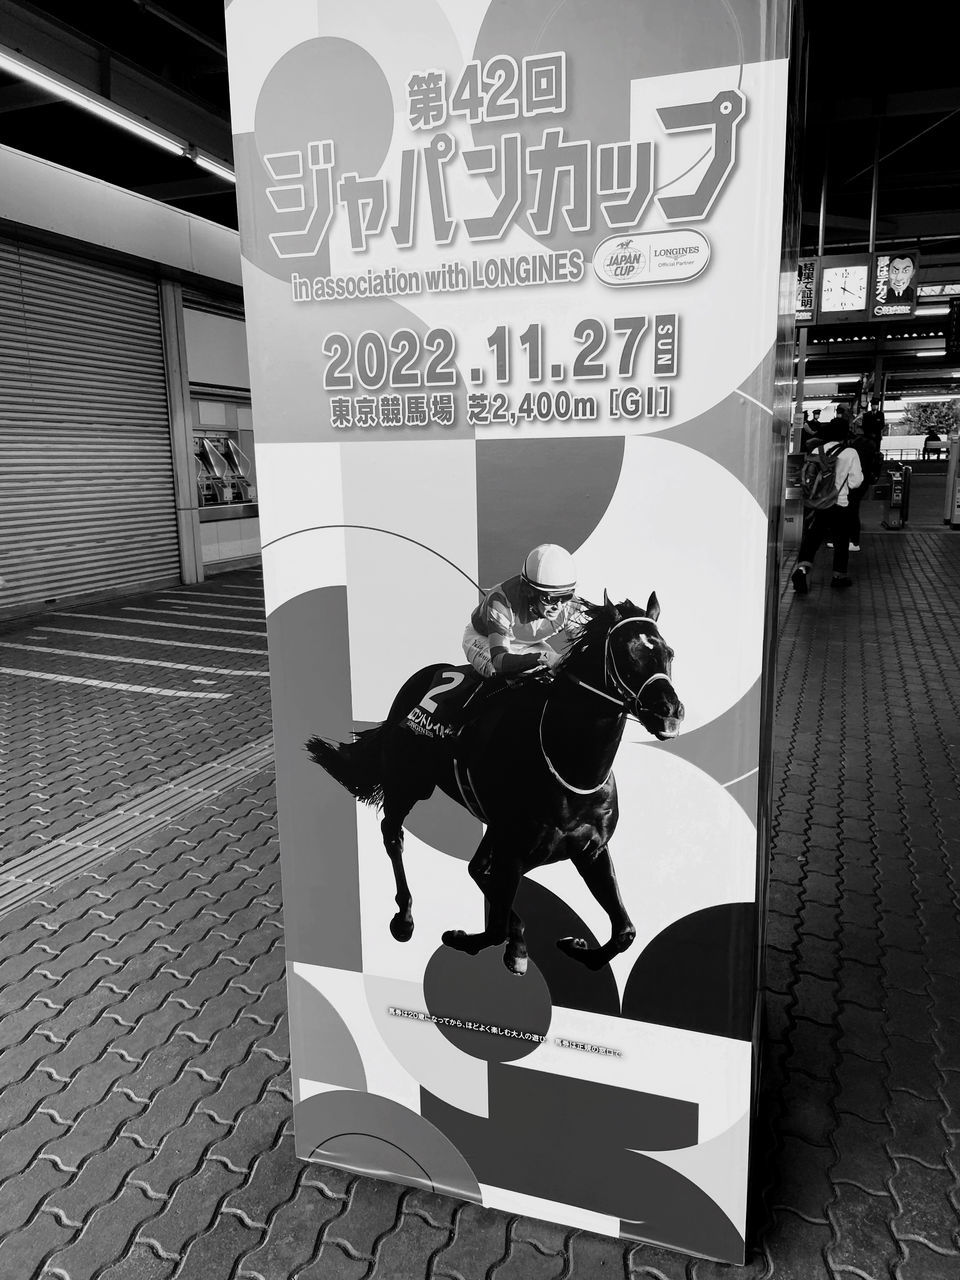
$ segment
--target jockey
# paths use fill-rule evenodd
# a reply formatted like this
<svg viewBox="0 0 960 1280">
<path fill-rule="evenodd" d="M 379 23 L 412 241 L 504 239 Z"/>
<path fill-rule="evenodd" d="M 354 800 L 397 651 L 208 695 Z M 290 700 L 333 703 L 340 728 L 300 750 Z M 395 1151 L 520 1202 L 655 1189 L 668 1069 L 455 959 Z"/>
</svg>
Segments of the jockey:
<svg viewBox="0 0 960 1280">
<path fill-rule="evenodd" d="M 534 548 L 525 558 L 521 573 L 491 588 L 474 611 L 464 633 L 463 646 L 466 657 L 481 676 L 488 678 L 498 675 L 507 677 L 552 671 L 574 638 L 582 618 L 582 602 L 575 596 L 576 572 L 572 556 L 559 545 L 545 543 Z"/>
</svg>

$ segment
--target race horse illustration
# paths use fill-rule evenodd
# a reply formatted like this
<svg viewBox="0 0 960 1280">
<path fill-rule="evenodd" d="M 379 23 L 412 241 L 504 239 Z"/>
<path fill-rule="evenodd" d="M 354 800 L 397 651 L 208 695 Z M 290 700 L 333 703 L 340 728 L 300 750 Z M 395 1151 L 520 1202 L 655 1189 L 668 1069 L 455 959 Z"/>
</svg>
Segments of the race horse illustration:
<svg viewBox="0 0 960 1280">
<path fill-rule="evenodd" d="M 581 938 L 565 937 L 556 944 L 570 957 L 596 970 L 632 944 L 636 932 L 622 902 L 608 846 L 618 821 L 617 791 L 612 766 L 629 715 L 660 741 L 676 736 L 685 711 L 670 680 L 673 654 L 657 627 L 661 607 L 654 592 L 643 610 L 627 599 L 615 605 L 604 593 L 604 605 L 586 605 L 586 622 L 548 684 L 526 676 L 506 690 L 490 681 L 478 682 L 471 669 L 432 665 L 417 672 L 399 690 L 386 720 L 339 745 L 314 736 L 305 746 L 313 759 L 360 801 L 382 809 L 381 832 L 395 875 L 397 908 L 389 926 L 395 939 L 407 942 L 413 933 L 412 899 L 403 865 L 403 822 L 414 806 L 439 788 L 485 823 L 485 831 L 468 869 L 487 900 L 486 926 L 482 932 L 444 931 L 443 944 L 473 955 L 487 947 L 505 943 L 504 965 L 519 976 L 528 968 L 523 923 L 512 907 L 522 875 L 537 867 L 569 858 L 610 920 L 611 937 L 604 945 L 590 946 Z M 459 730 L 444 729 L 444 702 L 455 704 Z M 467 706 L 459 694 L 468 687 Z"/>
</svg>

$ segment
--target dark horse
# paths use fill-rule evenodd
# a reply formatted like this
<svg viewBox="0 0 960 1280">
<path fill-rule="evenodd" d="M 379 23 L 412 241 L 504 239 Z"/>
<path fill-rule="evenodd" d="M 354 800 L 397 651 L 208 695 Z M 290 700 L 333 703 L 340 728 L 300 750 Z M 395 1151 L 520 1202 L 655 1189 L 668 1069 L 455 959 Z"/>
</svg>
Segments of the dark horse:
<svg viewBox="0 0 960 1280">
<path fill-rule="evenodd" d="M 382 836 L 395 873 L 397 913 L 389 925 L 396 940 L 407 941 L 413 933 L 412 901 L 403 866 L 403 821 L 416 803 L 429 797 L 437 786 L 487 824 L 468 869 L 489 904 L 484 931 L 473 934 L 451 929 L 441 935 L 445 945 L 471 954 L 506 941 L 504 964 L 514 974 L 523 974 L 528 966 L 523 923 L 512 908 L 521 877 L 533 868 L 569 858 L 611 920 L 611 939 L 597 948 L 578 938 L 562 938 L 557 945 L 569 956 L 596 970 L 632 944 L 636 933 L 621 899 L 608 847 L 619 817 L 612 766 L 629 714 L 661 741 L 676 736 L 684 711 L 671 682 L 672 651 L 658 631 L 659 603 L 652 593 L 644 611 L 627 599 L 615 605 L 605 596 L 603 606 L 587 606 L 587 621 L 548 685 L 528 678 L 502 694 L 484 697 L 456 736 L 429 738 L 417 735 L 406 718 L 411 712 L 436 711 L 438 700 L 465 681 L 456 669 L 432 666 L 415 673 L 399 691 L 384 723 L 356 734 L 353 742 L 337 745 L 315 737 L 306 744 L 311 756 L 359 800 L 383 808 Z"/>
</svg>

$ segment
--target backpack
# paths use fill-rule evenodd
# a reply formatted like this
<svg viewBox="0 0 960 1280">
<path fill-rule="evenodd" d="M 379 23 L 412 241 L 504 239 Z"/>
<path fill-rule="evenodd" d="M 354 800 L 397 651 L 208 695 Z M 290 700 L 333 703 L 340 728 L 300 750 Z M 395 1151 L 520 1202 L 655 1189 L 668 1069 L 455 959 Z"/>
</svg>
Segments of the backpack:
<svg viewBox="0 0 960 1280">
<path fill-rule="evenodd" d="M 841 443 L 833 445 L 827 452 L 821 442 L 816 442 L 812 452 L 808 454 L 801 469 L 800 482 L 804 505 L 809 510 L 823 510 L 835 506 L 839 492 L 836 483 L 836 465 L 839 452 L 845 445 Z"/>
</svg>

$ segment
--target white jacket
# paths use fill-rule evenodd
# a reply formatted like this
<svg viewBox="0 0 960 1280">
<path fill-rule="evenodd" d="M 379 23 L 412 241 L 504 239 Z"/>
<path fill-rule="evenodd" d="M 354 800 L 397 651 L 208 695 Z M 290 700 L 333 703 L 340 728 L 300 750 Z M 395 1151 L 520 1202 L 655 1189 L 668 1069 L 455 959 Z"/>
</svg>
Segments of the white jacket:
<svg viewBox="0 0 960 1280">
<path fill-rule="evenodd" d="M 848 507 L 848 496 L 850 491 L 861 486 L 864 478 L 858 454 L 852 447 L 847 446 L 841 449 L 837 455 L 837 459 L 835 471 L 835 482 L 838 489 L 837 506 Z"/>
</svg>

